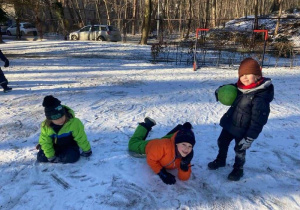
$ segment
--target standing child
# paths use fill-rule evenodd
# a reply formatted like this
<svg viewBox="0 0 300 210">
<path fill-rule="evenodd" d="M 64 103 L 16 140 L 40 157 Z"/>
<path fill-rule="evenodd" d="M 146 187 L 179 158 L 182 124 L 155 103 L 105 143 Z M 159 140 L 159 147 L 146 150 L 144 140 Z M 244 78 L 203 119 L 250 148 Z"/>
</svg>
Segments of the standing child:
<svg viewBox="0 0 300 210">
<path fill-rule="evenodd" d="M 37 147 L 39 151 L 37 155 L 37 159 L 39 162 L 66 163 L 74 163 L 79 159 L 80 155 L 80 148 L 82 151 L 81 156 L 89 157 L 92 153 L 89 141 L 87 139 L 83 124 L 79 119 L 75 117 L 74 111 L 65 105 L 61 105 L 61 102 L 56 98 L 51 95 L 44 97 L 43 103 L 46 119 L 41 126 L 41 133 L 39 139 L 39 143 Z"/>
<path fill-rule="evenodd" d="M 12 90 L 13 89 L 7 86 L 8 85 L 8 81 L 5 76 L 1 68 L 0 69 L 0 85 L 2 86 L 4 93 L 8 92 Z M 0 59 L 5 63 L 4 66 L 5 67 L 9 67 L 9 61 L 2 52 L 0 49 Z"/>
<path fill-rule="evenodd" d="M 165 170 L 168 169 L 178 169 L 178 177 L 180 180 L 185 181 L 189 179 L 191 172 L 191 165 L 190 163 L 193 157 L 193 147 L 195 144 L 195 137 L 192 128 L 191 124 L 187 122 L 183 125 L 178 125 L 171 131 L 165 136 L 160 139 L 156 139 L 145 141 L 146 138 L 149 132 L 156 123 L 152 118 L 146 117 L 143 122 L 139 124 L 129 142 L 128 146 L 129 150 L 141 154 L 146 154 L 148 164 L 154 172 L 154 173 L 158 175 L 165 184 L 171 185 L 176 183 L 175 176 Z"/>
<path fill-rule="evenodd" d="M 233 166 L 233 171 L 229 174 L 228 179 L 234 181 L 238 181 L 243 175 L 243 166 L 245 163 L 246 150 L 249 149 L 253 141 L 258 137 L 264 126 L 267 122 L 270 111 L 270 103 L 273 99 L 274 95 L 274 88 L 271 79 L 262 77 L 261 68 L 257 61 L 251 58 L 246 58 L 241 63 L 238 72 L 239 78 L 236 84 L 238 91 L 237 97 L 227 112 L 223 116 L 220 121 L 220 126 L 223 128 L 218 139 L 218 145 L 219 151 L 216 159 L 208 164 L 208 169 L 215 170 L 226 165 L 226 161 L 228 149 L 230 142 L 235 138 L 235 162 Z"/>
</svg>

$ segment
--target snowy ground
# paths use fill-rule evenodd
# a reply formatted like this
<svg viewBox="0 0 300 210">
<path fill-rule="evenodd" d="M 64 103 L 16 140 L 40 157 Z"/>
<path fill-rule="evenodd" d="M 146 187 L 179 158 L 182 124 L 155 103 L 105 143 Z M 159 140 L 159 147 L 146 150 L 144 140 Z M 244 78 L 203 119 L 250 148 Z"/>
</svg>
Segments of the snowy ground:
<svg viewBox="0 0 300 210">
<path fill-rule="evenodd" d="M 207 163 L 215 158 L 217 151 L 217 138 L 220 132 L 219 119 L 228 108 L 214 101 L 214 91 L 219 85 L 236 81 L 237 69 L 205 68 L 195 72 L 191 68 L 149 63 L 151 47 L 111 43 L 47 41 L 39 42 L 9 42 L 0 46 L 11 62 L 10 68 L 3 68 L 13 90 L 9 94 L 0 93 L 0 151 L 0 209 L 148 209 L 300 209 L 300 102 L 300 67 L 263 69 L 264 75 L 272 78 L 275 88 L 275 98 L 271 105 L 271 112 L 268 124 L 248 152 L 244 177 L 238 182 L 227 181 L 227 175 L 231 172 L 234 158 L 233 143 L 230 148 L 227 166 L 217 171 L 207 170 Z M 134 158 L 127 152 L 127 143 L 137 125 L 146 115 L 154 118 L 158 122 L 148 138 L 161 137 L 177 124 L 189 121 L 193 124 L 196 137 L 194 164 L 191 180 L 185 182 L 178 181 L 174 186 L 167 186 L 149 168 L 144 158 Z M 64 104 L 73 108 L 76 114 L 83 122 L 94 153 L 89 159 L 81 158 L 76 164 L 37 164 L 35 147 L 40 133 L 40 123 L 45 119 L 42 104 L 43 97 L 50 94 L 59 98 Z"/>
</svg>

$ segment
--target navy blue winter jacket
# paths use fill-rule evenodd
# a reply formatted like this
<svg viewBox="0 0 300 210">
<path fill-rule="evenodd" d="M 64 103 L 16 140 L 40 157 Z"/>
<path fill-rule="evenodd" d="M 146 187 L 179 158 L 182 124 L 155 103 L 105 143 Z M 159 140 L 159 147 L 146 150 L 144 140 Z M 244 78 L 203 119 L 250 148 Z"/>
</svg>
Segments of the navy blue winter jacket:
<svg viewBox="0 0 300 210">
<path fill-rule="evenodd" d="M 238 93 L 237 97 L 227 112 L 223 116 L 220 121 L 220 125 L 227 131 L 237 138 L 249 137 L 253 139 L 257 138 L 262 130 L 268 119 L 270 111 L 270 103 L 274 97 L 274 87 L 270 78 L 265 78 L 263 83 L 259 86 L 251 89 L 238 89 Z"/>
</svg>

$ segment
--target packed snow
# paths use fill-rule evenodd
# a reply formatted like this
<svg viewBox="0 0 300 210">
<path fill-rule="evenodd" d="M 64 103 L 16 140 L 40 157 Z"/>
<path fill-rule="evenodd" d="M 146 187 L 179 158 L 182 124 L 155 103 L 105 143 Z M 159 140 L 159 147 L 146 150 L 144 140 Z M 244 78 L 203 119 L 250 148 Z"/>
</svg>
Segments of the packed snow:
<svg viewBox="0 0 300 210">
<path fill-rule="evenodd" d="M 227 175 L 231 172 L 234 161 L 233 141 L 230 146 L 226 167 L 214 171 L 208 170 L 207 164 L 217 156 L 217 139 L 221 130 L 219 120 L 229 107 L 215 101 L 214 91 L 219 85 L 237 82 L 237 67 L 227 68 L 208 67 L 193 71 L 192 66 L 174 66 L 166 64 L 151 64 L 150 46 L 112 43 L 57 41 L 8 41 L 0 46 L 10 61 L 10 67 L 3 69 L 14 91 L 7 93 L 0 92 L 0 111 L 1 115 L 0 128 L 0 209 L 10 210 L 25 209 L 183 209 L 300 209 L 300 96 L 300 65 L 292 68 L 281 67 L 263 68 L 263 76 L 272 78 L 275 89 L 275 98 L 271 104 L 271 111 L 269 120 L 259 137 L 247 152 L 243 178 L 237 182 L 227 180 Z M 178 124 L 188 121 L 192 123 L 196 137 L 191 179 L 185 182 L 178 180 L 175 185 L 166 185 L 160 179 L 148 166 L 144 157 L 133 157 L 128 151 L 127 144 L 136 127 L 148 115 L 158 123 L 150 133 L 148 139 L 161 137 Z M 73 164 L 36 163 L 36 146 L 40 132 L 40 124 L 45 118 L 42 102 L 45 95 L 53 95 L 75 111 L 76 116 L 82 120 L 94 154 L 88 158 L 81 157 L 79 161 Z M 176 175 L 178 171 L 170 171 Z"/>
</svg>

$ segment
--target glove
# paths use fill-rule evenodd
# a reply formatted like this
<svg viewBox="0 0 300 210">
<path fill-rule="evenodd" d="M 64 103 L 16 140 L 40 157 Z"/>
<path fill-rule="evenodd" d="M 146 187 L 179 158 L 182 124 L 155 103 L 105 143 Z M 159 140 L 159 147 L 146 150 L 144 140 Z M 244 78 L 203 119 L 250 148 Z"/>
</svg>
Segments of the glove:
<svg viewBox="0 0 300 210">
<path fill-rule="evenodd" d="M 190 164 L 193 157 L 193 149 L 187 156 L 182 158 L 180 164 L 180 169 L 183 171 L 187 172 L 189 169 L 189 164 Z"/>
<path fill-rule="evenodd" d="M 164 169 L 166 168 L 162 168 L 158 174 L 161 179 L 165 184 L 172 185 L 176 183 L 176 181 L 175 176 L 169 173 Z"/>
<path fill-rule="evenodd" d="M 218 87 L 215 91 L 215 94 L 216 102 L 220 101 L 218 99 L 218 92 L 219 88 Z"/>
<path fill-rule="evenodd" d="M 81 154 L 81 156 L 86 157 L 88 157 L 92 155 L 92 150 L 89 150 L 85 152 L 83 151 Z"/>
<path fill-rule="evenodd" d="M 240 146 L 240 150 L 245 150 L 249 148 L 250 148 L 251 145 L 254 140 L 255 139 L 249 138 L 251 137 L 247 137 L 243 139 L 239 142 L 238 146 L 239 145 Z"/>
<path fill-rule="evenodd" d="M 9 60 L 7 58 L 5 61 L 4 67 L 9 67 Z"/>
<path fill-rule="evenodd" d="M 41 148 L 41 145 L 39 144 L 37 144 L 35 148 L 38 150 L 42 149 Z"/>
<path fill-rule="evenodd" d="M 48 158 L 48 161 L 52 163 L 59 163 L 60 161 L 59 157 L 53 156 L 52 158 Z"/>
<path fill-rule="evenodd" d="M 225 86 L 226 85 L 222 85 L 220 86 L 215 90 L 215 94 L 216 102 L 220 101 L 218 99 L 218 92 L 221 87 Z"/>
</svg>

